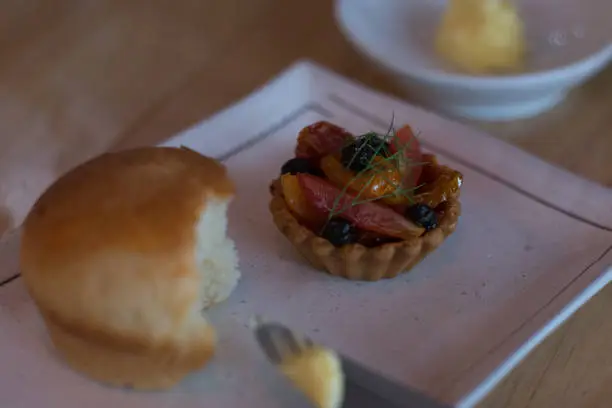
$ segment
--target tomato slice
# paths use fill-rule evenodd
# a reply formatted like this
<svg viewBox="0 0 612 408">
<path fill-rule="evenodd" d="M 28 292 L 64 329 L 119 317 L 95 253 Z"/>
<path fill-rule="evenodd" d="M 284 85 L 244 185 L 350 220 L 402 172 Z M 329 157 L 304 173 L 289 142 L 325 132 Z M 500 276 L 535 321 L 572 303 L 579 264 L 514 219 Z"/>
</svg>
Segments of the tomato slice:
<svg viewBox="0 0 612 408">
<path fill-rule="evenodd" d="M 318 158 L 325 155 L 339 151 L 347 144 L 353 140 L 353 136 L 343 128 L 325 121 L 320 121 L 304 128 L 299 132 L 295 153 L 296 157 L 303 158 Z"/>
<path fill-rule="evenodd" d="M 354 205 L 355 196 L 348 192 L 344 192 L 325 180 L 309 174 L 298 174 L 297 177 L 305 197 L 314 207 L 327 214 L 334 213 L 338 216 L 347 219 L 360 229 L 379 233 L 383 235 L 405 239 L 422 235 L 424 230 L 390 208 L 374 202 L 362 202 Z"/>
<path fill-rule="evenodd" d="M 404 176 L 403 181 L 405 187 L 409 188 L 417 186 L 423 167 L 422 162 L 422 154 L 420 144 L 413 131 L 409 125 L 406 125 L 395 132 L 395 137 L 390 144 L 390 149 L 392 154 L 402 150 L 404 159 L 402 162 Z"/>
</svg>

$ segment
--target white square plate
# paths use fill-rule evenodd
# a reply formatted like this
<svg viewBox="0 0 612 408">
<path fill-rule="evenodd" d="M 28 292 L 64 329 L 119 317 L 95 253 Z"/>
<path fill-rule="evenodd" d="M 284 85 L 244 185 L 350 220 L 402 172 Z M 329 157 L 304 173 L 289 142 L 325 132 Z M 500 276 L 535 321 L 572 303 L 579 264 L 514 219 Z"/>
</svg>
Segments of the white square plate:
<svg viewBox="0 0 612 408">
<path fill-rule="evenodd" d="M 264 408 L 305 406 L 303 401 L 265 361 L 250 333 L 249 320 L 255 313 L 285 323 L 399 380 L 461 407 L 471 407 L 548 334 L 612 278 L 606 267 L 612 260 L 612 192 L 542 162 L 510 146 L 478 132 L 353 83 L 308 62 L 300 62 L 244 100 L 168 141 L 166 145 L 183 145 L 224 160 L 237 184 L 238 195 L 230 211 L 230 232 L 240 252 L 243 277 L 234 295 L 209 313 L 221 336 L 217 355 L 210 365 L 167 393 L 140 393 L 111 389 L 88 380 L 68 369 L 57 357 L 47 338 L 42 322 L 16 273 L 17 235 L 7 237 L 0 250 L 2 264 L 0 298 L 0 400 L 3 406 L 14 408 L 46 407 L 181 408 Z M 275 229 L 268 211 L 268 185 L 294 150 L 296 133 L 304 126 L 325 118 L 354 132 L 385 131 L 394 115 L 395 124 L 409 123 L 418 130 L 424 147 L 464 174 L 463 213 L 457 231 L 436 251 L 411 272 L 392 280 L 370 283 L 350 282 L 313 271 Z"/>
</svg>

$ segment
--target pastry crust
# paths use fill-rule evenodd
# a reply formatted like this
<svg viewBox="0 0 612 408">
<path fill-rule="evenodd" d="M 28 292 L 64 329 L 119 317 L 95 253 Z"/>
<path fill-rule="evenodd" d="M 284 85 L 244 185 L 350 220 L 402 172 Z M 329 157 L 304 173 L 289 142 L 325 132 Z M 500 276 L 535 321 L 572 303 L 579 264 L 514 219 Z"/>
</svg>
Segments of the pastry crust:
<svg viewBox="0 0 612 408">
<path fill-rule="evenodd" d="M 407 272 L 443 243 L 445 239 L 455 231 L 461 211 L 461 205 L 459 201 L 459 189 L 454 196 L 447 197 L 446 201 L 437 209 L 438 215 L 438 227 L 425 233 L 421 236 L 399 242 L 388 243 L 375 247 L 367 247 L 358 243 L 336 247 L 325 239 L 318 236 L 300 223 L 290 210 L 283 196 L 279 178 L 272 182 L 270 189 L 272 197 L 269 206 L 275 224 L 278 229 L 293 245 L 316 269 L 351 280 L 366 281 L 374 281 L 396 277 L 400 274 Z"/>
</svg>

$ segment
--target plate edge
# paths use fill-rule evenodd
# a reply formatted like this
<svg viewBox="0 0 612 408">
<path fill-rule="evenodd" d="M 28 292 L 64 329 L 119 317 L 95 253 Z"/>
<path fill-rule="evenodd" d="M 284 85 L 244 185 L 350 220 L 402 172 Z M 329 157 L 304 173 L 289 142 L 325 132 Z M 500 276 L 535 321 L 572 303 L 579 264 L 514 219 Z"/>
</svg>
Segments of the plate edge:
<svg viewBox="0 0 612 408">
<path fill-rule="evenodd" d="M 461 398 L 457 404 L 457 408 L 471 408 L 480 402 L 516 367 L 538 346 L 559 328 L 585 304 L 612 281 L 612 266 L 609 266 L 601 275 L 592 282 L 580 293 L 576 296 L 558 313 L 534 334 L 485 378 L 477 387 L 465 396 Z"/>
</svg>

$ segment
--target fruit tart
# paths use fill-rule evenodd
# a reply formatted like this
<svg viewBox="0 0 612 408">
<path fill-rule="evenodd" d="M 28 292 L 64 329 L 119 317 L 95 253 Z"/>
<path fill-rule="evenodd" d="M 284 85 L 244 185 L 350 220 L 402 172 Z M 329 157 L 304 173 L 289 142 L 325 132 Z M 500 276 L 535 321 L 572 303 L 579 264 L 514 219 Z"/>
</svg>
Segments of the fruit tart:
<svg viewBox="0 0 612 408">
<path fill-rule="evenodd" d="M 384 135 L 371 132 L 356 136 L 329 122 L 318 122 L 302 129 L 298 135 L 295 156 L 282 165 L 279 177 L 272 182 L 270 208 L 276 227 L 315 268 L 347 279 L 372 281 L 394 277 L 409 270 L 440 245 L 455 230 L 461 211 L 459 199 L 462 177 L 461 173 L 438 163 L 435 155 L 422 153 L 418 140 L 409 125 Z"/>
</svg>

